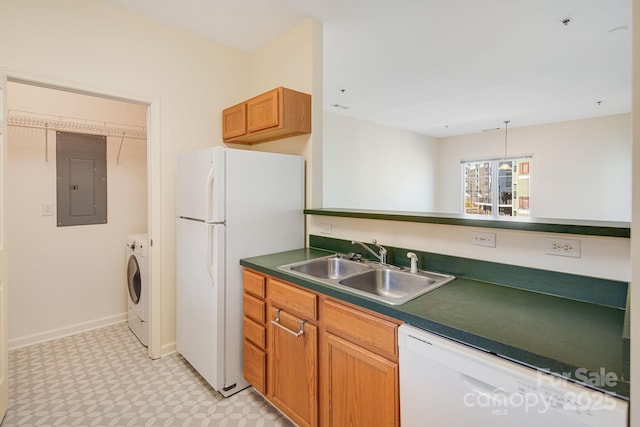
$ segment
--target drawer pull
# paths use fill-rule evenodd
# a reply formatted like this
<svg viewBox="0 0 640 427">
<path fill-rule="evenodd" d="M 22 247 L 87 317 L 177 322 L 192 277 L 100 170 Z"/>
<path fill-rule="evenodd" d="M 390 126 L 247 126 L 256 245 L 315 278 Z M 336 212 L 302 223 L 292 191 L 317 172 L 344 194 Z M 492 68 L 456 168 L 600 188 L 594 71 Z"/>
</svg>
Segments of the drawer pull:
<svg viewBox="0 0 640 427">
<path fill-rule="evenodd" d="M 280 321 L 280 313 L 281 309 L 276 309 L 276 316 L 275 320 L 271 320 L 271 323 L 276 326 L 297 337 L 301 336 L 304 332 L 304 325 L 305 321 L 304 320 L 300 320 L 300 329 L 297 333 L 291 330 L 279 323 Z"/>
</svg>

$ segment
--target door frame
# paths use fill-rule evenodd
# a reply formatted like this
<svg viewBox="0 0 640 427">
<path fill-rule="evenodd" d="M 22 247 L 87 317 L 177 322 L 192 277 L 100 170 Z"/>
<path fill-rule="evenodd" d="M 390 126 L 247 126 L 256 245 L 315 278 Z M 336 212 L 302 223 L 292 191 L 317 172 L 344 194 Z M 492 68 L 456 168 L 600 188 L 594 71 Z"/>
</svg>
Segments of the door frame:
<svg viewBox="0 0 640 427">
<path fill-rule="evenodd" d="M 8 228 L 7 225 L 5 211 L 5 185 L 8 174 L 5 167 L 8 150 L 7 135 L 7 124 L 6 91 L 7 77 L 0 69 L 0 424 L 4 418 L 8 409 L 8 304 L 7 300 L 8 278 L 8 263 L 7 242 L 6 233 Z"/>
<path fill-rule="evenodd" d="M 0 74 L 4 74 L 7 80 L 69 92 L 121 101 L 140 104 L 147 106 L 147 205 L 148 209 L 147 228 L 150 244 L 149 250 L 150 288 L 149 301 L 150 305 L 149 338 L 148 353 L 150 358 L 155 359 L 162 357 L 161 310 L 161 234 L 161 153 L 162 149 L 160 135 L 160 97 L 146 94 L 118 92 L 112 89 L 97 88 L 84 83 L 68 81 L 6 68 L 0 67 Z M 2 97 L 0 108 L 7 112 L 6 97 Z M 7 217 L 6 204 L 2 204 L 0 217 Z M 0 194 L 6 194 L 4 179 L 0 184 Z M 5 165 L 0 163 L 0 170 L 5 170 Z M 7 252 L 11 249 L 6 247 Z"/>
</svg>

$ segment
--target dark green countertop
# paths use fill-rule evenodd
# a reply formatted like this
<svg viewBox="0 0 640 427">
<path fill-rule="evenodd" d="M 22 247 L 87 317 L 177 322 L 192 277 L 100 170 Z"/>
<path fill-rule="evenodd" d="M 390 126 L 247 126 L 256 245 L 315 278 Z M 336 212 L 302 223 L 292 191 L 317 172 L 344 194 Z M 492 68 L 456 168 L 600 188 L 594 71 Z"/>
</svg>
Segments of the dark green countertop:
<svg viewBox="0 0 640 427">
<path fill-rule="evenodd" d="M 317 249 L 307 248 L 240 260 L 241 265 L 386 315 L 421 328 L 526 365 L 579 381 L 600 372 L 615 373 L 619 380 L 615 386 L 592 384 L 598 388 L 625 398 L 629 396 L 628 378 L 624 380 L 623 357 L 624 346 L 623 335 L 625 310 L 482 281 L 459 276 L 452 282 L 402 305 L 393 306 L 278 270 L 278 266 L 328 255 L 334 252 Z"/>
<path fill-rule="evenodd" d="M 630 223 L 626 222 L 586 220 L 525 217 L 495 217 L 480 215 L 473 215 L 450 213 L 416 212 L 376 210 L 349 209 L 341 208 L 318 208 L 316 209 L 305 209 L 304 213 L 310 215 L 330 216 L 408 222 L 413 222 L 502 229 L 538 232 L 546 232 L 603 236 L 625 238 L 630 238 Z"/>
</svg>

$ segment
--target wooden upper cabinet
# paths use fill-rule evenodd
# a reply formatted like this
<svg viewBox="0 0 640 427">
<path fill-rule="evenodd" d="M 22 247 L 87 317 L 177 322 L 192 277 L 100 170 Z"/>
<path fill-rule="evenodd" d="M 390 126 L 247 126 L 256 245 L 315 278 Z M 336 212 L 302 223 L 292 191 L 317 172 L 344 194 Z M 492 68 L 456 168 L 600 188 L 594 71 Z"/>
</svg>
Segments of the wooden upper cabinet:
<svg viewBox="0 0 640 427">
<path fill-rule="evenodd" d="M 247 112 L 247 132 L 250 133 L 260 131 L 266 129 L 277 127 L 280 121 L 282 114 L 280 110 L 281 103 L 279 101 L 282 91 L 276 90 L 265 93 L 246 102 Z"/>
<path fill-rule="evenodd" d="M 223 110 L 223 142 L 250 144 L 260 143 L 292 136 L 311 133 L 311 95 L 285 88 L 280 87 L 252 98 L 244 102 Z"/>
<path fill-rule="evenodd" d="M 225 109 L 223 113 L 223 138 L 225 141 L 228 139 L 245 135 L 246 131 L 246 104 L 242 103 L 229 108 Z"/>
</svg>

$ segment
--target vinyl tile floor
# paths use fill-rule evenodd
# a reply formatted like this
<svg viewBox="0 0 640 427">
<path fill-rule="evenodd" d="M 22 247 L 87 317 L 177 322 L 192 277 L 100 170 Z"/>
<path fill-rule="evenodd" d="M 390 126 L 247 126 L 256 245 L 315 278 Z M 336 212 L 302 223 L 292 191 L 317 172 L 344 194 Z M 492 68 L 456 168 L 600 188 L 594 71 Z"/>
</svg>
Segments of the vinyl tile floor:
<svg viewBox="0 0 640 427">
<path fill-rule="evenodd" d="M 178 353 L 155 360 L 148 359 L 146 350 L 129 330 L 125 322 L 108 327 L 9 351 L 9 408 L 1 427 L 55 426 L 176 427 L 201 426 L 294 426 L 291 422 L 274 409 L 251 387 L 225 399 L 207 384 Z"/>
</svg>

